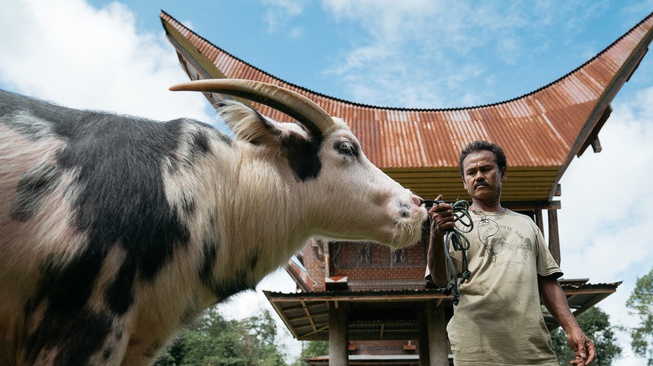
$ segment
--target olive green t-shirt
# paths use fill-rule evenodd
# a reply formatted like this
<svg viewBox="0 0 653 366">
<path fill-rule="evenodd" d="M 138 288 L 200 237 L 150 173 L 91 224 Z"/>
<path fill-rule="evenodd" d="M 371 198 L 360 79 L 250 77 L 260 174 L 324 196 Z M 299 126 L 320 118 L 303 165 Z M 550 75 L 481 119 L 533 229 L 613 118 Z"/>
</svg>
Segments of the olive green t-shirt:
<svg viewBox="0 0 653 366">
<path fill-rule="evenodd" d="M 446 327 L 454 355 L 454 362 L 456 366 L 477 365 L 558 365 L 541 310 L 538 286 L 538 275 L 559 277 L 563 274 L 547 248 L 542 233 L 532 220 L 527 216 L 507 210 L 501 213 L 470 212 L 474 223 L 474 230 L 466 235 L 471 244 L 467 254 L 471 277 L 459 287 L 460 295 L 459 304 L 454 307 L 454 315 Z M 451 255 L 458 273 L 462 273 L 462 257 L 460 252 L 451 250 Z"/>
</svg>

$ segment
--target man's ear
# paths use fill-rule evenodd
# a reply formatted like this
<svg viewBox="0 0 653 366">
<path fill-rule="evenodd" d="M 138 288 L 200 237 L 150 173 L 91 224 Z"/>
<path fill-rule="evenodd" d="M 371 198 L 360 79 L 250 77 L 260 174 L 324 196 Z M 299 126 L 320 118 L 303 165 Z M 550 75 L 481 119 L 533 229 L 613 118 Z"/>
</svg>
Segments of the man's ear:
<svg viewBox="0 0 653 366">
<path fill-rule="evenodd" d="M 506 167 L 505 167 L 501 169 L 501 181 L 504 182 L 507 180 L 507 171 Z"/>
</svg>

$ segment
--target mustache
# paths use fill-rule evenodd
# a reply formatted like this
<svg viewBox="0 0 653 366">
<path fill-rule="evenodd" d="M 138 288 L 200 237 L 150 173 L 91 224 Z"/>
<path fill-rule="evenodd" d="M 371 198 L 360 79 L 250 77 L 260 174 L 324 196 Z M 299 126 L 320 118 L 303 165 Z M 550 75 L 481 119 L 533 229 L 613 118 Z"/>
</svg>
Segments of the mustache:
<svg viewBox="0 0 653 366">
<path fill-rule="evenodd" d="M 473 186 L 474 190 L 475 189 L 481 186 L 489 186 L 486 181 L 479 181 L 481 182 L 476 182 Z"/>
</svg>

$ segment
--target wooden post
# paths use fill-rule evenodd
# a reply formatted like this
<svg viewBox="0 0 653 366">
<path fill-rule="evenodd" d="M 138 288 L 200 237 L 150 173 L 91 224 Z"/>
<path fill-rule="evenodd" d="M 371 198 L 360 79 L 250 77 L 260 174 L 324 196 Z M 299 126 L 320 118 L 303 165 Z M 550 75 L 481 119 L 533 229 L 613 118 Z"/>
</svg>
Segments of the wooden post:
<svg viewBox="0 0 653 366">
<path fill-rule="evenodd" d="M 446 326 L 447 322 L 444 310 L 444 304 L 442 303 L 438 306 L 436 306 L 435 301 L 429 301 L 426 306 L 427 312 L 428 333 L 430 366 L 448 366 L 449 364 L 448 340 L 446 332 Z"/>
<path fill-rule="evenodd" d="M 426 306 L 422 307 L 419 307 L 417 311 L 418 337 L 418 346 L 419 362 L 419 366 L 430 366 L 429 345 L 429 325 L 426 314 L 427 310 Z"/>
<path fill-rule="evenodd" d="M 535 220 L 537 225 L 542 233 L 544 234 L 544 224 L 543 219 L 542 210 L 538 208 L 536 208 L 535 211 Z"/>
<path fill-rule="evenodd" d="M 345 308 L 345 304 L 336 302 L 329 302 L 329 366 L 348 366 L 348 341 L 347 318 L 347 313 Z"/>
<path fill-rule="evenodd" d="M 549 209 L 548 212 L 549 238 L 549 250 L 557 264 L 560 266 L 561 260 L 560 249 L 559 234 L 557 213 L 557 209 Z"/>
</svg>

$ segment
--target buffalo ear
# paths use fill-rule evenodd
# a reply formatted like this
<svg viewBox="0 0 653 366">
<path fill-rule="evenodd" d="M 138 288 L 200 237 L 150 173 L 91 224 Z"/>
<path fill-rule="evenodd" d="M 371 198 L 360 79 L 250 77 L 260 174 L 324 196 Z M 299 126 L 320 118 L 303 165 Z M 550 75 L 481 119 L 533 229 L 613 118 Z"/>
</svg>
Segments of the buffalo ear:
<svg viewBox="0 0 653 366">
<path fill-rule="evenodd" d="M 257 111 L 236 101 L 223 100 L 217 107 L 217 112 L 220 117 L 230 128 L 237 139 L 249 142 L 256 145 L 274 145 L 279 146 L 284 132 L 277 125 L 279 124 L 262 115 Z"/>
</svg>

